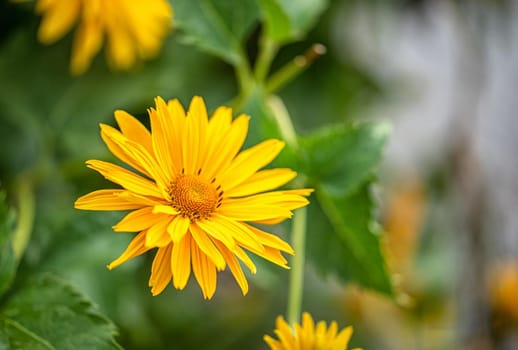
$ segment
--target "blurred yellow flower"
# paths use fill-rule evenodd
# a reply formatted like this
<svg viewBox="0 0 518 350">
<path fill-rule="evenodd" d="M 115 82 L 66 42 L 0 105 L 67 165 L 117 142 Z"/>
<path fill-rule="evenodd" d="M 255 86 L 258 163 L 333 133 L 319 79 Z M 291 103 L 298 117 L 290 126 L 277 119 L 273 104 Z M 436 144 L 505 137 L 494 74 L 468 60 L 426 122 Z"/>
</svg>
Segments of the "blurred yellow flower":
<svg viewBox="0 0 518 350">
<path fill-rule="evenodd" d="M 293 330 L 286 322 L 282 316 L 277 317 L 275 333 L 279 339 L 278 341 L 267 335 L 263 336 L 265 341 L 272 350 L 346 350 L 353 331 L 352 326 L 347 327 L 338 333 L 338 327 L 336 321 L 332 321 L 328 328 L 324 321 L 320 321 L 315 325 L 313 319 L 309 313 L 304 312 L 302 316 L 302 326 L 296 323 Z M 362 350 L 357 348 L 355 350 Z"/>
<path fill-rule="evenodd" d="M 132 67 L 138 59 L 147 59 L 155 56 L 158 52 L 166 35 L 172 26 L 172 10 L 167 0 L 37 0 L 36 11 L 42 18 L 38 32 L 38 40 L 45 44 L 51 44 L 59 40 L 69 32 L 76 22 L 78 23 L 73 44 L 70 68 L 72 74 L 77 75 L 84 73 L 89 67 L 94 57 L 100 50 L 105 39 L 107 59 L 111 68 L 118 70 L 126 70 Z"/>
<path fill-rule="evenodd" d="M 133 210 L 112 228 L 116 231 L 139 232 L 122 255 L 107 266 L 111 269 L 153 248 L 158 248 L 153 263 L 149 283 L 153 296 L 161 293 L 172 279 L 175 288 L 184 289 L 192 270 L 205 298 L 210 299 L 216 291 L 216 273 L 228 267 L 245 295 L 248 290 L 248 284 L 237 257 L 255 274 L 257 268 L 245 251 L 246 250 L 287 269 L 286 260 L 280 252 L 293 253 L 292 247 L 278 237 L 248 223 L 276 224 L 292 216 L 292 210 L 307 205 L 311 189 L 269 191 L 285 184 L 297 176 L 293 170 L 281 168 L 260 170 L 277 156 L 284 146 L 284 142 L 270 139 L 239 153 L 248 132 L 249 116 L 241 115 L 232 122 L 232 109 L 220 106 L 209 120 L 203 98 L 194 97 L 186 114 L 178 100 L 165 101 L 159 97 L 155 98 L 156 108 L 148 109 L 151 125 L 151 133 L 132 116 L 123 111 L 115 111 L 115 117 L 121 131 L 107 125 L 101 124 L 101 136 L 112 153 L 140 174 L 110 163 L 98 160 L 87 160 L 87 165 L 111 181 L 120 185 L 123 189 L 98 190 L 79 198 L 75 204 L 76 208 L 88 210 Z"/>
</svg>

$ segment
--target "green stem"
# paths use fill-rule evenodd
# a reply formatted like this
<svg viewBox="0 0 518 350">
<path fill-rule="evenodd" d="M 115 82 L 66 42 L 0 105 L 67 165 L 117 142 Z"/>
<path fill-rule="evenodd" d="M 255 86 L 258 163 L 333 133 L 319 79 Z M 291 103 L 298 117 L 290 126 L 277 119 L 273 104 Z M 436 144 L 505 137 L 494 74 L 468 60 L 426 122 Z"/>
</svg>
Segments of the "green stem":
<svg viewBox="0 0 518 350">
<path fill-rule="evenodd" d="M 260 49 L 258 57 L 255 65 L 254 72 L 255 77 L 256 81 L 262 85 L 269 71 L 272 62 L 274 57 L 277 52 L 278 48 L 277 44 L 272 40 L 264 32 L 260 40 Z"/>
<path fill-rule="evenodd" d="M 233 103 L 237 107 L 245 101 L 253 87 L 254 83 L 254 78 L 251 71 L 248 61 L 244 52 L 241 52 L 238 61 L 234 64 L 236 75 L 238 81 L 239 93 L 237 98 Z"/>
<path fill-rule="evenodd" d="M 24 176 L 19 179 L 15 185 L 16 196 L 18 208 L 18 216 L 17 225 L 13 235 L 13 250 L 16 261 L 19 262 L 21 259 L 29 241 L 33 226 L 35 211 L 35 200 L 33 190 L 32 179 L 27 176 Z"/>
<path fill-rule="evenodd" d="M 312 62 L 317 58 L 326 53 L 326 47 L 320 44 L 315 44 L 303 55 L 297 56 L 291 61 L 271 76 L 266 85 L 266 92 L 269 94 L 273 93 L 278 90 L 296 77 L 309 67 Z"/>
<path fill-rule="evenodd" d="M 292 266 L 290 278 L 287 315 L 287 322 L 292 325 L 297 322 L 300 322 L 302 302 L 305 257 L 305 246 L 306 224 L 307 208 L 298 209 L 293 219 L 292 236 L 292 244 L 295 254 L 292 260 Z"/>
</svg>

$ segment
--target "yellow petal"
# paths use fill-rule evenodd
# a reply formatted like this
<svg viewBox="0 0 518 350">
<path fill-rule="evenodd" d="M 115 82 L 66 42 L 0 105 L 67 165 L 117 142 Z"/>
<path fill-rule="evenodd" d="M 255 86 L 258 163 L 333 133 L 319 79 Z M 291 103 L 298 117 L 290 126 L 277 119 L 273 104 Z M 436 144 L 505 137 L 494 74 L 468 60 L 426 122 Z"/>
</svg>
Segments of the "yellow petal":
<svg viewBox="0 0 518 350">
<path fill-rule="evenodd" d="M 233 122 L 227 132 L 218 136 L 214 135 L 214 139 L 218 140 L 214 142 L 214 146 L 211 153 L 207 156 L 205 164 L 203 166 L 203 170 L 207 178 L 211 179 L 221 173 L 225 169 L 226 169 L 239 151 L 243 144 L 246 138 L 250 118 L 245 115 L 241 115 Z"/>
<path fill-rule="evenodd" d="M 155 214 L 159 213 L 171 215 L 176 215 L 180 213 L 170 205 L 155 205 L 153 208 L 152 212 Z"/>
<path fill-rule="evenodd" d="M 190 222 L 189 218 L 185 217 L 181 215 L 178 215 L 173 218 L 171 222 L 167 227 L 167 231 L 171 239 L 174 243 L 178 243 L 184 236 L 187 232 L 189 228 Z"/>
<path fill-rule="evenodd" d="M 152 287 L 151 292 L 153 296 L 160 294 L 167 286 L 171 281 L 172 276 L 171 273 L 171 249 L 172 245 L 170 244 L 158 249 L 157 253 L 154 258 L 151 270 L 151 274 L 149 282 L 149 286 Z"/>
<path fill-rule="evenodd" d="M 116 189 L 107 189 L 105 190 L 97 190 L 81 197 L 74 202 L 74 207 L 78 209 L 87 210 L 128 210 L 141 208 L 144 205 L 132 202 L 120 197 L 121 193 L 125 192 L 124 190 Z"/>
<path fill-rule="evenodd" d="M 227 230 L 224 226 L 213 220 L 207 219 L 197 220 L 197 225 L 214 238 L 220 241 L 232 251 L 236 244 L 232 236 L 232 233 Z"/>
<path fill-rule="evenodd" d="M 45 12 L 38 31 L 38 38 L 42 43 L 49 44 L 53 43 L 63 37 L 68 32 L 69 32 L 73 25 L 79 17 L 80 1 L 76 0 L 70 0 L 66 1 L 55 2 L 52 6 L 41 6 L 37 7 L 37 11 L 41 13 L 44 8 Z"/>
<path fill-rule="evenodd" d="M 147 149 L 149 153 L 153 152 L 152 141 L 150 132 L 146 128 L 142 123 L 141 123 L 134 117 L 128 113 L 122 110 L 117 110 L 114 114 L 116 121 L 124 136 L 133 141 L 139 143 Z"/>
<path fill-rule="evenodd" d="M 107 162 L 96 160 L 90 160 L 86 162 L 87 166 L 97 171 L 107 179 L 120 185 L 126 189 L 141 195 L 154 197 L 158 198 L 162 197 L 162 193 L 157 188 L 156 184 L 133 173 L 128 170 L 116 165 Z"/>
<path fill-rule="evenodd" d="M 212 228 L 217 226 L 220 232 L 226 232 L 232 235 L 233 239 L 237 241 L 241 245 L 247 248 L 253 248 L 259 251 L 263 250 L 264 248 L 251 231 L 245 226 L 239 222 L 229 219 L 224 216 L 214 213 L 209 221 L 212 223 Z M 209 235 L 212 231 L 208 231 Z M 217 239 L 219 237 L 214 237 Z"/>
<path fill-rule="evenodd" d="M 243 295 L 246 295 L 248 292 L 248 284 L 247 280 L 239 263 L 233 254 L 229 251 L 227 247 L 218 241 L 214 241 L 214 243 L 221 253 L 222 254 L 230 269 L 232 274 L 242 291 Z"/>
<path fill-rule="evenodd" d="M 174 287 L 181 290 L 185 287 L 188 281 L 191 271 L 191 242 L 192 238 L 188 235 L 185 235 L 183 239 L 179 242 L 173 245 L 172 255 L 171 260 L 171 267 L 173 275 L 173 281 Z"/>
<path fill-rule="evenodd" d="M 353 332 L 353 330 L 352 326 L 349 326 L 342 330 L 335 339 L 332 344 L 331 350 L 339 350 L 346 349 L 348 345 Z"/>
<path fill-rule="evenodd" d="M 162 214 L 152 214 L 153 208 L 151 207 L 146 207 L 131 212 L 126 215 L 120 222 L 113 226 L 113 230 L 117 232 L 138 232 L 146 229 L 154 225 L 160 221 L 167 220 L 167 216 Z"/>
<path fill-rule="evenodd" d="M 261 230 L 253 226 L 243 223 L 247 228 L 251 230 L 261 244 L 275 249 L 280 250 L 292 255 L 294 254 L 293 248 L 286 242 L 279 237 L 275 235 Z"/>
<path fill-rule="evenodd" d="M 152 248 L 147 247 L 144 245 L 146 238 L 146 231 L 143 231 L 133 238 L 129 244 L 127 248 L 117 259 L 113 261 L 107 266 L 110 270 L 122 264 L 128 260 L 132 258 L 142 254 Z"/>
<path fill-rule="evenodd" d="M 182 150 L 183 166 L 186 175 L 195 174 L 201 166 L 201 162 L 204 149 L 207 124 L 208 124 L 206 107 L 202 98 L 196 95 L 192 100 L 187 115 L 185 129 L 185 133 L 183 136 Z"/>
<path fill-rule="evenodd" d="M 277 168 L 279 169 L 272 169 L 260 171 L 254 174 L 247 180 L 239 184 L 232 188 L 225 188 L 225 195 L 228 197 L 239 197 L 267 191 L 280 187 L 296 177 L 297 173 L 289 169 Z"/>
<path fill-rule="evenodd" d="M 86 18 L 77 29 L 73 43 L 72 53 L 70 65 L 71 74 L 76 76 L 84 73 L 89 68 L 94 56 L 101 50 L 103 39 L 103 31 L 101 23 L 99 19 L 86 20 Z"/>
<path fill-rule="evenodd" d="M 230 165 L 218 179 L 224 189 L 233 187 L 245 181 L 257 171 L 272 161 L 280 152 L 284 146 L 284 142 L 275 139 L 271 139 L 258 144 L 242 152 L 234 159 Z"/>
<path fill-rule="evenodd" d="M 198 246 L 211 260 L 220 271 L 224 269 L 226 265 L 225 260 L 220 251 L 216 247 L 213 242 L 205 232 L 204 230 L 203 230 L 194 223 L 190 228 L 190 232 L 195 242 Z"/>
<path fill-rule="evenodd" d="M 170 179 L 174 178 L 174 170 L 171 153 L 170 152 L 171 147 L 169 141 L 172 137 L 172 133 L 170 129 L 170 121 L 165 120 L 164 111 L 168 113 L 164 102 L 162 101 L 163 106 L 162 109 L 162 113 L 157 112 L 155 109 L 151 108 L 148 111 L 151 123 L 153 149 L 158 163 L 164 172 L 166 177 Z M 156 98 L 155 102 L 158 107 L 159 101 Z"/>
<path fill-rule="evenodd" d="M 191 244 L 191 252 L 192 266 L 194 275 L 200 286 L 204 299 L 210 299 L 214 295 L 216 288 L 217 279 L 216 270 L 214 263 L 200 250 L 196 244 Z"/>
<path fill-rule="evenodd" d="M 121 143 L 123 143 L 127 138 L 114 128 L 108 125 L 100 124 L 101 132 L 101 136 L 103 140 L 112 154 L 113 154 L 122 161 L 148 177 L 152 179 L 152 175 L 140 164 L 138 160 L 133 157 L 133 154 L 127 152 L 127 147 L 121 147 Z"/>
<path fill-rule="evenodd" d="M 147 230 L 145 245 L 150 248 L 157 247 L 163 247 L 171 242 L 170 238 L 167 232 L 167 227 L 169 224 L 170 219 L 166 219 L 160 221 L 156 223 Z"/>
</svg>

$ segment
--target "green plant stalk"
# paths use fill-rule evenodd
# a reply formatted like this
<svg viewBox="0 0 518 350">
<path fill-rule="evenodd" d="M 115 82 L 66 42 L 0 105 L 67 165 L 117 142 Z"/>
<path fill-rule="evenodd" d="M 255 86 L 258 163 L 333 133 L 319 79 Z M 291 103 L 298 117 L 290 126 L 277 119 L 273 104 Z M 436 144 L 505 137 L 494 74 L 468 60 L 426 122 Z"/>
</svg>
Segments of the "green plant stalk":
<svg viewBox="0 0 518 350">
<path fill-rule="evenodd" d="M 264 31 L 260 40 L 260 49 L 256 63 L 254 69 L 254 73 L 256 81 L 260 84 L 263 85 L 266 77 L 268 73 L 272 62 L 278 50 L 278 45 L 272 40 L 269 37 Z"/>
<path fill-rule="evenodd" d="M 315 59 L 326 53 L 326 47 L 320 44 L 315 44 L 303 55 L 297 56 L 292 60 L 273 74 L 271 75 L 266 84 L 266 90 L 267 94 L 271 94 L 277 91 L 295 78 L 308 68 Z"/>
<path fill-rule="evenodd" d="M 304 208 L 298 209 L 293 218 L 292 234 L 291 241 L 295 254 L 292 260 L 292 267 L 290 277 L 287 314 L 287 318 L 288 324 L 292 325 L 297 322 L 300 322 L 304 279 L 305 253 L 306 219 L 307 215 L 307 209 L 305 206 Z"/>
<path fill-rule="evenodd" d="M 27 246 L 33 227 L 35 212 L 35 201 L 32 180 L 29 176 L 23 176 L 19 179 L 18 179 L 15 185 L 16 198 L 18 207 L 18 218 L 16 228 L 13 235 L 13 252 L 17 263 L 20 261 Z"/>
</svg>

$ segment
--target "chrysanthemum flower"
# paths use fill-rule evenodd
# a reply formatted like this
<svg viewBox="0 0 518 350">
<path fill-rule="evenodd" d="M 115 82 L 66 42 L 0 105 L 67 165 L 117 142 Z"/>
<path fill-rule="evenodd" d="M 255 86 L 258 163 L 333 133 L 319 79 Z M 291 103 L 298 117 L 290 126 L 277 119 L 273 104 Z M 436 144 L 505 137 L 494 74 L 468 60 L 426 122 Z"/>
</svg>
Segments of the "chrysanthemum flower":
<svg viewBox="0 0 518 350">
<path fill-rule="evenodd" d="M 265 341 L 272 350 L 346 350 L 353 331 L 352 326 L 348 326 L 338 333 L 338 327 L 336 321 L 332 321 L 328 328 L 324 321 L 320 321 L 315 325 L 313 319 L 309 313 L 304 312 L 302 316 L 302 325 L 295 324 L 293 330 L 285 321 L 282 316 L 277 317 L 275 333 L 278 336 L 279 340 L 274 339 L 268 335 L 263 336 Z M 362 350 L 358 348 L 354 350 Z"/>
<path fill-rule="evenodd" d="M 159 50 L 166 35 L 172 26 L 172 10 L 167 0 L 37 0 L 36 7 L 36 12 L 43 16 L 38 32 L 38 39 L 45 44 L 52 44 L 66 35 L 77 21 L 79 23 L 74 38 L 70 68 L 72 74 L 76 75 L 81 74 L 88 69 L 94 57 L 100 50 L 106 39 L 106 52 L 109 65 L 114 69 L 126 70 L 132 67 L 138 59 L 147 59 L 156 55 Z"/>
<path fill-rule="evenodd" d="M 297 175 L 293 170 L 281 168 L 260 170 L 277 156 L 284 146 L 282 141 L 270 139 L 239 153 L 247 134 L 249 117 L 243 114 L 233 121 L 231 108 L 219 107 L 209 120 L 203 98 L 193 97 L 187 115 L 177 99 L 166 103 L 158 96 L 155 100 L 156 108 L 148 109 L 151 125 L 151 132 L 125 111 L 115 111 L 115 117 L 121 131 L 101 123 L 101 136 L 112 153 L 140 174 L 110 163 L 98 160 L 87 160 L 87 165 L 111 181 L 120 185 L 123 189 L 98 190 L 79 198 L 75 204 L 76 208 L 90 210 L 133 210 L 113 227 L 115 231 L 138 232 L 122 255 L 107 266 L 111 269 L 151 249 L 158 248 L 153 262 L 149 284 L 153 295 L 160 294 L 172 280 L 174 287 L 181 289 L 185 287 L 192 270 L 205 298 L 210 299 L 215 292 L 217 272 L 229 268 L 244 294 L 248 292 L 248 284 L 238 259 L 255 274 L 256 268 L 246 250 L 287 269 L 286 260 L 280 252 L 294 253 L 291 247 L 277 236 L 266 232 L 249 223 L 276 224 L 292 216 L 292 210 L 308 204 L 309 189 L 269 191 L 287 183 Z"/>
</svg>

